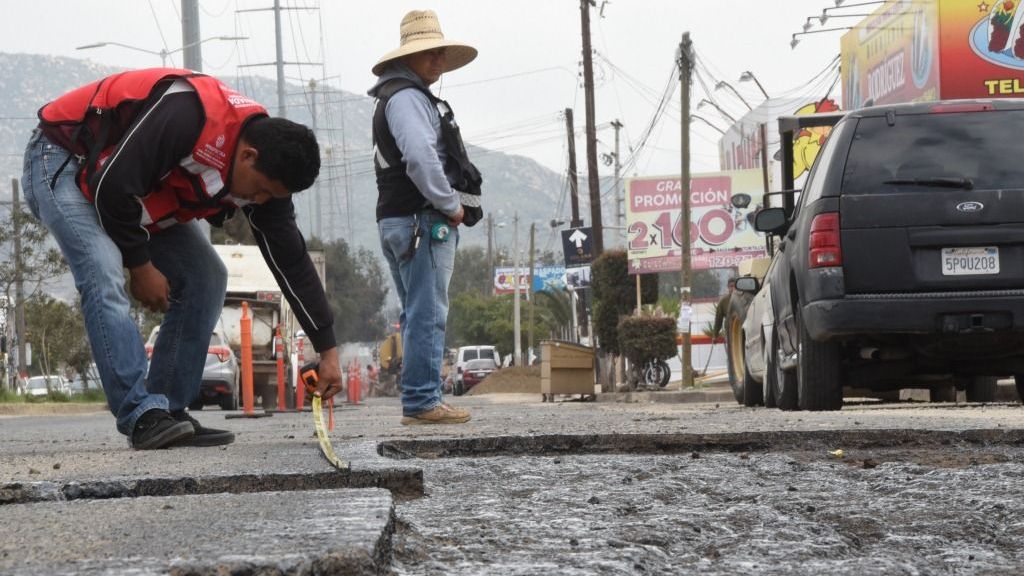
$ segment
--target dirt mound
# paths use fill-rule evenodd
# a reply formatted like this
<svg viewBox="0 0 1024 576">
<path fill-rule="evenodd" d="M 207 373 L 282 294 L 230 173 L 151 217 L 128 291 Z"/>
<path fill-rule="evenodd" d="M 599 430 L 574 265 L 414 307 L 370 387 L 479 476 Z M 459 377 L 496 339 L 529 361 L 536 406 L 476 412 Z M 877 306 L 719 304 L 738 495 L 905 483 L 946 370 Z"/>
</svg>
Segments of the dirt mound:
<svg viewBox="0 0 1024 576">
<path fill-rule="evenodd" d="M 540 365 L 535 366 L 504 368 L 489 375 L 485 380 L 468 391 L 468 395 L 476 395 L 496 393 L 541 393 Z"/>
</svg>

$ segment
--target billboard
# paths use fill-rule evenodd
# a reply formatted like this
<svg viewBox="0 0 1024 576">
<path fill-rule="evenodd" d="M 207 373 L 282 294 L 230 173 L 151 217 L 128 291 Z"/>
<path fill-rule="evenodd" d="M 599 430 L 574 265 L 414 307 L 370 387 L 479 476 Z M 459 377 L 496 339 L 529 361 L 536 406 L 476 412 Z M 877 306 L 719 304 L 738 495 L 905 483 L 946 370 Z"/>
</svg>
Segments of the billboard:
<svg viewBox="0 0 1024 576">
<path fill-rule="evenodd" d="M 763 203 L 763 185 L 761 169 L 698 174 L 692 176 L 690 190 L 691 232 L 690 242 L 692 269 L 730 268 L 747 259 L 766 256 L 764 237 L 752 228 L 753 216 Z M 682 185 L 678 176 L 627 179 L 627 232 L 629 267 L 630 274 L 640 274 L 675 271 L 680 269 L 682 251 L 681 201 Z M 735 193 L 746 193 L 752 197 L 750 205 L 742 210 L 732 207 L 731 198 Z"/>
<path fill-rule="evenodd" d="M 939 4 L 940 36 L 941 97 L 945 99 L 962 98 L 1012 97 L 1024 97 L 1024 3 L 1020 0 L 1005 0 L 989 2 L 942 0 Z"/>
<path fill-rule="evenodd" d="M 869 105 L 959 98 L 1024 97 L 1024 0 L 979 1 L 975 0 L 890 0 L 843 36 L 841 43 L 843 97 L 844 109 L 852 109 Z"/>
<path fill-rule="evenodd" d="M 565 290 L 566 286 L 566 270 L 564 266 L 535 266 L 532 282 L 530 276 L 528 266 L 521 267 L 519 271 L 520 287 L 521 294 L 526 294 L 531 291 L 531 285 L 533 292 Z M 496 267 L 494 271 L 494 277 L 493 290 L 494 294 L 513 294 L 515 289 L 513 281 L 515 274 L 515 267 Z"/>
<path fill-rule="evenodd" d="M 933 100 L 939 99 L 940 70 L 938 1 L 945 5 L 951 0 L 891 0 L 860 22 L 841 38 L 841 69 L 843 92 L 843 109 L 850 110 L 872 105 Z M 979 3 L 968 2 L 977 12 Z M 944 69 L 941 78 L 948 78 Z"/>
<path fill-rule="evenodd" d="M 761 168 L 761 149 L 760 124 L 767 124 L 769 173 L 769 190 L 779 191 L 781 180 L 781 168 L 777 160 L 781 158 L 780 140 L 778 134 L 778 117 L 785 116 L 832 112 L 839 110 L 837 103 L 826 95 L 817 101 L 800 98 L 768 99 L 731 125 L 719 141 L 720 167 L 723 171 L 755 169 Z M 794 165 L 793 169 L 795 188 L 802 189 L 803 181 L 831 129 L 830 127 L 813 127 L 804 129 L 794 138 Z"/>
<path fill-rule="evenodd" d="M 493 290 L 494 294 L 513 294 L 515 290 L 514 278 L 515 278 L 515 267 L 496 267 L 494 270 L 494 285 Z M 519 289 L 521 294 L 526 294 L 529 290 L 530 284 L 529 271 L 529 267 L 519 267 Z"/>
</svg>

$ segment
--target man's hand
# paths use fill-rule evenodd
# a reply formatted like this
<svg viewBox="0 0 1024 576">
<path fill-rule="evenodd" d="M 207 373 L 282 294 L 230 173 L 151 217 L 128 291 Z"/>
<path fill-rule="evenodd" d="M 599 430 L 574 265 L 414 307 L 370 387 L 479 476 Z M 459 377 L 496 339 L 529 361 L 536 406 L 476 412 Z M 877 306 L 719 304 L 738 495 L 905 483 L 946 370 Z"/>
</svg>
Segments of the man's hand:
<svg viewBox="0 0 1024 576">
<path fill-rule="evenodd" d="M 342 390 L 342 377 L 340 367 L 338 349 L 335 347 L 324 351 L 320 355 L 318 381 L 316 394 L 326 400 L 332 397 Z"/>
<path fill-rule="evenodd" d="M 130 269 L 130 294 L 146 308 L 154 312 L 164 312 L 168 309 L 170 290 L 166 278 L 150 261 L 144 264 Z"/>
<path fill-rule="evenodd" d="M 448 223 L 453 226 L 456 227 L 461 224 L 464 218 L 464 208 L 460 205 L 457 213 L 448 216 Z"/>
</svg>

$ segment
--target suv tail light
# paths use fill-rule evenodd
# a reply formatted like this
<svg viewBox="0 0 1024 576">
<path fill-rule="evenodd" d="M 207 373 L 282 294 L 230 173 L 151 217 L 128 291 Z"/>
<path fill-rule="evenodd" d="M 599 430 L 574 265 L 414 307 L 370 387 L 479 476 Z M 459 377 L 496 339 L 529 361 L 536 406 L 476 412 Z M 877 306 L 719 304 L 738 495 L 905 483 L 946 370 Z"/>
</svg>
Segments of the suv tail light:
<svg viewBox="0 0 1024 576">
<path fill-rule="evenodd" d="M 809 242 L 809 268 L 836 267 L 842 265 L 842 254 L 840 242 L 839 215 L 836 211 L 816 215 L 812 221 Z"/>
</svg>

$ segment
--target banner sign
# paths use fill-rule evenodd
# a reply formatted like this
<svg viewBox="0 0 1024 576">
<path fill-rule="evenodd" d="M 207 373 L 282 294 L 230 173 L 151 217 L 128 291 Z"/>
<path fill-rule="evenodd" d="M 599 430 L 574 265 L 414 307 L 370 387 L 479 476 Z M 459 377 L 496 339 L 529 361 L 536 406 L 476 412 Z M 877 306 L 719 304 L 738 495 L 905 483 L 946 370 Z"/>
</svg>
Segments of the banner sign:
<svg viewBox="0 0 1024 576">
<path fill-rule="evenodd" d="M 697 174 L 692 176 L 690 197 L 691 231 L 690 242 L 692 269 L 732 268 L 741 261 L 766 256 L 764 236 L 753 229 L 753 215 L 763 206 L 763 183 L 761 170 L 743 170 L 728 172 Z M 631 274 L 680 271 L 682 250 L 681 201 L 681 180 L 677 177 L 633 178 L 627 181 L 627 218 L 629 269 Z M 738 210 L 730 202 L 736 192 L 751 195 L 750 206 Z"/>
<path fill-rule="evenodd" d="M 968 98 L 1011 97 L 1019 98 L 1024 96 L 1024 8 L 1022 0 L 1005 0 L 984 2 L 961 0 L 940 0 L 938 13 L 940 36 L 939 56 L 941 71 L 941 99 Z"/>
<path fill-rule="evenodd" d="M 566 269 L 562 266 L 541 266 L 534 268 L 534 273 L 532 281 L 532 288 L 534 292 L 551 291 L 560 291 L 565 289 L 566 285 Z"/>
<path fill-rule="evenodd" d="M 535 266 L 532 283 L 530 278 L 529 267 L 520 267 L 520 294 L 530 293 L 532 285 L 532 292 L 551 291 L 557 291 L 566 289 L 566 269 L 562 266 Z M 494 277 L 493 290 L 494 294 L 514 294 L 514 289 L 513 279 L 514 275 L 514 267 L 499 267 L 494 269 Z"/>
<path fill-rule="evenodd" d="M 494 294 L 513 294 L 515 290 L 514 278 L 515 274 L 515 267 L 498 267 L 494 269 Z M 528 266 L 519 268 L 519 289 L 521 294 L 526 294 L 530 287 L 529 270 Z"/>
<path fill-rule="evenodd" d="M 939 21 L 935 7 L 936 2 L 922 2 L 918 0 L 891 0 L 862 20 L 841 39 L 841 70 L 843 90 L 843 108 L 849 110 L 867 106 L 894 103 L 936 100 L 940 98 L 939 76 Z M 943 86 L 950 79 L 944 67 L 941 75 Z M 970 4 L 976 13 L 979 9 L 977 0 L 958 4 Z M 945 56 L 958 59 L 967 55 L 958 53 Z M 941 0 L 942 6 L 959 3 L 955 1 Z"/>
</svg>

